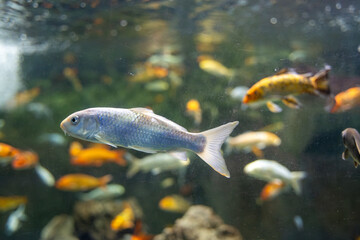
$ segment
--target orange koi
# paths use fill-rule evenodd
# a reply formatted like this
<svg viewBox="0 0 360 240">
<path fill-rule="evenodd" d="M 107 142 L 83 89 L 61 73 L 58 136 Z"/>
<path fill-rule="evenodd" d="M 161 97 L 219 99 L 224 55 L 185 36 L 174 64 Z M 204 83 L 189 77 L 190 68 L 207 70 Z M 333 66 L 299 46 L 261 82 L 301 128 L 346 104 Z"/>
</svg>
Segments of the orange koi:
<svg viewBox="0 0 360 240">
<path fill-rule="evenodd" d="M 197 126 L 198 125 L 201 123 L 202 119 L 202 109 L 201 109 L 199 101 L 195 99 L 192 99 L 188 101 L 186 105 L 186 113 L 190 116 L 194 118 L 194 122 Z"/>
<path fill-rule="evenodd" d="M 189 207 L 191 206 L 190 202 L 181 196 L 179 195 L 171 195 L 165 197 L 160 200 L 159 205 L 160 209 L 167 211 L 173 212 L 182 213 L 186 212 Z"/>
<path fill-rule="evenodd" d="M 26 204 L 27 202 L 28 201 L 26 196 L 0 196 L 0 212 L 5 212 L 10 210 L 15 209 L 19 206 L 23 204 Z"/>
<path fill-rule="evenodd" d="M 328 110 L 332 113 L 344 112 L 349 110 L 352 108 L 360 105 L 360 87 L 352 87 L 354 88 L 350 88 L 345 91 L 339 93 L 335 96 L 333 100 L 333 104 L 327 107 L 327 111 Z"/>
<path fill-rule="evenodd" d="M 121 166 L 126 166 L 126 161 L 123 157 L 125 153 L 125 150 L 111 150 L 106 147 L 100 146 L 102 147 L 96 146 L 90 148 L 84 149 L 79 142 L 73 142 L 70 147 L 69 151 L 71 156 L 72 156 L 71 160 L 71 164 L 75 165 L 88 166 L 102 166 L 106 162 L 112 162 L 116 163 Z"/>
<path fill-rule="evenodd" d="M 133 210 L 130 205 L 129 203 L 125 203 L 124 206 L 124 210 L 117 215 L 111 222 L 110 226 L 113 231 L 121 231 L 121 230 L 133 228 L 135 226 L 134 221 L 135 223 L 135 216 Z"/>
<path fill-rule="evenodd" d="M 284 182 L 278 179 L 276 179 L 266 184 L 262 190 L 260 195 L 260 199 L 262 202 L 265 201 L 270 200 L 274 198 L 280 194 L 285 188 L 286 187 Z"/>
<path fill-rule="evenodd" d="M 62 177 L 56 181 L 55 187 L 60 190 L 67 191 L 84 191 L 93 189 L 102 186 L 104 186 L 113 179 L 111 175 L 106 175 L 102 177 L 98 178 L 89 175 L 83 174 L 69 174 Z"/>
<path fill-rule="evenodd" d="M 15 155 L 19 153 L 19 150 L 9 145 L 4 143 L 0 143 L 0 158 L 11 158 L 15 156 Z"/>
<path fill-rule="evenodd" d="M 299 74 L 292 70 L 284 69 L 272 76 L 264 78 L 259 81 L 250 88 L 243 99 L 243 103 L 255 105 L 256 103 L 267 102 L 268 109 L 274 112 L 280 112 L 281 108 L 271 101 L 274 100 L 281 100 L 288 107 L 297 109 L 301 107 L 300 102 L 291 95 L 294 94 L 302 94 L 304 93 L 320 95 L 328 95 L 330 92 L 328 80 L 328 73 L 330 70 L 330 66 L 325 66 L 325 68 L 312 76 L 308 74 Z"/>
<path fill-rule="evenodd" d="M 17 170 L 27 169 L 35 167 L 38 164 L 39 160 L 38 154 L 34 152 L 30 151 L 22 151 L 15 155 L 15 156 L 12 162 L 12 167 Z"/>
</svg>

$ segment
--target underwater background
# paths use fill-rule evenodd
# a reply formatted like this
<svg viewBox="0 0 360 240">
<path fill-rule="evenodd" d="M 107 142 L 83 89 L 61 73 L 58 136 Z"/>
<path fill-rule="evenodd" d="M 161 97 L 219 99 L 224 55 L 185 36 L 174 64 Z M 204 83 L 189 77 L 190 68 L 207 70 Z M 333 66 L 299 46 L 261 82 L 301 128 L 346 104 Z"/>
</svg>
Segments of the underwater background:
<svg viewBox="0 0 360 240">
<path fill-rule="evenodd" d="M 360 129 L 360 108 L 355 107 L 343 113 L 330 113 L 324 108 L 331 103 L 328 98 L 304 94 L 299 96 L 303 106 L 299 109 L 284 108 L 281 113 L 272 113 L 264 106 L 257 108 L 244 108 L 241 100 L 231 94 L 231 90 L 239 86 L 250 88 L 256 82 L 285 68 L 293 68 L 299 73 L 315 73 L 330 64 L 329 82 L 332 96 L 360 84 L 360 1 L 255 0 L 160 0 L 58 1 L 36 0 L 10 1 L 2 0 L 0 4 L 0 141 L 20 149 L 37 152 L 40 163 L 57 179 L 69 173 L 85 173 L 97 177 L 112 174 L 112 183 L 122 184 L 126 190 L 116 201 L 134 200 L 142 211 L 141 220 L 147 233 L 156 235 L 172 224 L 184 214 L 164 211 L 158 207 L 160 199 L 171 194 L 181 194 L 193 205 L 207 205 L 228 224 L 237 229 L 245 239 L 360 239 L 360 169 L 355 168 L 351 159 L 343 161 L 340 154 L 345 150 L 340 133 L 346 128 Z M 201 132 L 232 121 L 240 121 L 230 136 L 266 128 L 281 137 L 281 146 L 263 148 L 263 158 L 277 161 L 292 171 L 305 171 L 307 175 L 302 182 L 302 195 L 289 191 L 261 204 L 256 201 L 265 183 L 244 174 L 245 165 L 259 158 L 254 153 L 241 151 L 227 152 L 224 147 L 224 158 L 232 177 L 224 178 L 194 154 L 189 154 L 190 163 L 185 172 L 140 173 L 130 178 L 125 175 L 130 167 L 109 163 L 98 167 L 78 166 L 70 164 L 69 145 L 77 139 L 64 135 L 59 126 L 61 121 L 73 112 L 92 107 L 108 107 L 125 108 L 146 107 L 193 132 Z M 44 185 L 33 169 L 17 170 L 8 165 L 0 167 L 0 196 L 27 196 L 26 219 L 18 230 L 11 234 L 6 233 L 5 226 L 11 211 L 0 212 L 0 239 L 40 239 L 41 231 L 54 216 L 61 214 L 73 215 L 75 205 L 79 202 L 78 193 L 64 191 Z M 189 114 L 187 103 L 191 98 L 198 102 L 201 116 Z M 146 157 L 146 153 L 125 149 L 138 158 Z M 165 188 L 162 183 L 168 177 L 176 182 Z M 303 220 L 300 228 L 293 220 L 297 216 Z M 201 64 L 206 57 L 212 61 L 209 65 Z M 115 239 L 125 239 L 125 235 L 120 232 Z M 83 234 L 78 239 L 95 239 Z"/>
</svg>

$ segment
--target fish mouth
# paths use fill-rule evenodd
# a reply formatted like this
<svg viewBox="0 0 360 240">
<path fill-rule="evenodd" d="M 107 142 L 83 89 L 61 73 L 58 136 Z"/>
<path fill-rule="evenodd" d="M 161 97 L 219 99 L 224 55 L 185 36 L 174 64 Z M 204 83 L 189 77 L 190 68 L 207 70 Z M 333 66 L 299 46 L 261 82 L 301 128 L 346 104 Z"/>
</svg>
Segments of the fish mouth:
<svg viewBox="0 0 360 240">
<path fill-rule="evenodd" d="M 62 121 L 60 124 L 60 127 L 63 131 L 65 135 L 65 136 L 69 136 L 69 134 L 68 134 L 64 125 L 64 121 L 66 120 Z"/>
</svg>

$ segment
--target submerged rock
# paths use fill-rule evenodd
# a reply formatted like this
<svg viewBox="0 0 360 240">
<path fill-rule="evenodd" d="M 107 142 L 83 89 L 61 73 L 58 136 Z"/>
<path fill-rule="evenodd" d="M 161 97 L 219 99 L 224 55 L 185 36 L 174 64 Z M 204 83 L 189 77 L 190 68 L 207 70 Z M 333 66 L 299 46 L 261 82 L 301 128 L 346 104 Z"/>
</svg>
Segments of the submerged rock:
<svg viewBox="0 0 360 240">
<path fill-rule="evenodd" d="M 180 219 L 176 220 L 175 225 L 172 227 L 165 228 L 161 234 L 155 236 L 154 240 L 242 240 L 242 236 L 237 229 L 231 226 L 224 224 L 222 219 L 214 213 L 212 209 L 205 206 L 198 205 L 190 207 L 183 217 Z"/>
<path fill-rule="evenodd" d="M 112 230 L 110 226 L 112 219 L 119 213 L 124 209 L 124 201 L 83 201 L 77 203 L 74 208 L 74 215 L 76 232 L 80 239 L 103 240 L 114 240 L 121 239 L 123 234 Z M 135 199 L 131 199 L 127 201 L 130 204 L 134 212 L 136 219 L 142 219 L 142 211 Z"/>
<path fill-rule="evenodd" d="M 41 240 L 78 240 L 78 238 L 74 236 L 74 220 L 71 216 L 63 214 L 64 215 L 59 215 L 52 218 L 52 219 L 44 228 L 41 233 Z"/>
</svg>

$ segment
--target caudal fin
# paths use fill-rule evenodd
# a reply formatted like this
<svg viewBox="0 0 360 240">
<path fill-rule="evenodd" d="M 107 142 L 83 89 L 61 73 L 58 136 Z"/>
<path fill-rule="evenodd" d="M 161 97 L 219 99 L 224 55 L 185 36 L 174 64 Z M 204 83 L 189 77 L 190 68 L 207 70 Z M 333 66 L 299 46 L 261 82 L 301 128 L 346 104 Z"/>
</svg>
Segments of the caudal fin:
<svg viewBox="0 0 360 240">
<path fill-rule="evenodd" d="M 302 191 L 301 188 L 301 180 L 305 178 L 306 177 L 306 173 L 302 171 L 294 171 L 296 172 L 291 172 L 292 176 L 291 183 L 291 185 L 297 195 L 300 195 Z"/>
<path fill-rule="evenodd" d="M 129 162 L 130 166 L 126 174 L 127 178 L 130 178 L 137 174 L 140 170 L 141 169 L 140 164 L 140 160 L 134 156 L 129 153 L 126 153 L 125 156 L 126 160 Z"/>
<path fill-rule="evenodd" d="M 328 65 L 327 64 L 324 68 L 312 77 L 310 78 L 317 92 L 327 95 L 330 94 L 330 90 L 328 78 L 328 74 L 331 69 L 332 68 Z"/>
<path fill-rule="evenodd" d="M 220 150 L 222 145 L 226 139 L 237 125 L 240 122 L 236 121 L 235 122 L 231 122 L 213 129 L 208 130 L 200 133 L 202 135 L 206 137 L 206 144 L 203 151 L 196 154 L 201 158 L 208 164 L 216 171 L 222 175 L 228 178 L 231 176 L 228 170 L 224 159 L 222 155 Z"/>
<path fill-rule="evenodd" d="M 100 178 L 99 177 L 100 184 L 98 184 L 102 187 L 105 187 L 112 179 L 112 175 L 108 174 L 110 175 L 106 175 Z"/>
</svg>

